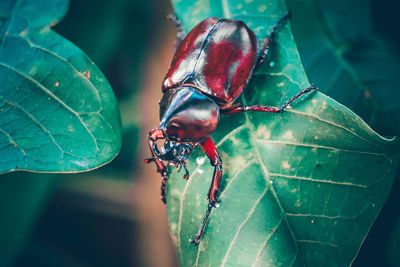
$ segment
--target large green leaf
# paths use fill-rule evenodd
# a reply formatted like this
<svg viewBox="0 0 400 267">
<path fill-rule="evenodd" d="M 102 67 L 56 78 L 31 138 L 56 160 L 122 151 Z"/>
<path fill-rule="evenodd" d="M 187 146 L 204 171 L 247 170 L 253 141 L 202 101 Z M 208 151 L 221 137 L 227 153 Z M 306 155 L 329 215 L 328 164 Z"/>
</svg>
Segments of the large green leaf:
<svg viewBox="0 0 400 267">
<path fill-rule="evenodd" d="M 224 172 L 220 197 L 222 206 L 213 210 L 203 238 L 198 247 L 190 243 L 204 215 L 207 203 L 205 198 L 212 176 L 213 168 L 203 161 L 204 155 L 200 149 L 194 150 L 187 167 L 192 171 L 190 179 L 187 183 L 174 170 L 167 188 L 168 214 L 171 232 L 176 243 L 180 266 L 348 266 L 353 261 L 367 233 L 385 201 L 391 188 L 398 163 L 399 143 L 393 139 L 385 139 L 376 133 L 356 115 L 347 108 L 321 93 L 317 92 L 303 97 L 282 114 L 250 113 L 222 117 L 218 129 L 213 136 L 223 160 Z M 301 65 L 298 52 L 288 24 L 279 30 L 268 62 L 256 72 L 241 101 L 246 104 L 278 105 L 310 84 Z M 184 22 L 187 31 L 207 16 L 215 16 L 239 19 L 245 21 L 261 41 L 269 32 L 272 26 L 287 10 L 281 0 L 246 0 L 204 1 L 182 0 L 174 1 L 176 13 Z"/>
<path fill-rule="evenodd" d="M 106 163 L 112 159 L 120 149 L 121 140 L 119 111 L 117 102 L 111 88 L 103 75 L 90 59 L 78 48 L 51 30 L 51 26 L 57 23 L 66 12 L 68 4 L 68 0 L 16 0 L 10 1 L 1 0 L 0 5 L 0 78 L 1 83 L 0 94 L 0 172 L 15 170 L 26 170 L 51 172 L 56 171 L 68 172 L 88 170 Z"/>
</svg>

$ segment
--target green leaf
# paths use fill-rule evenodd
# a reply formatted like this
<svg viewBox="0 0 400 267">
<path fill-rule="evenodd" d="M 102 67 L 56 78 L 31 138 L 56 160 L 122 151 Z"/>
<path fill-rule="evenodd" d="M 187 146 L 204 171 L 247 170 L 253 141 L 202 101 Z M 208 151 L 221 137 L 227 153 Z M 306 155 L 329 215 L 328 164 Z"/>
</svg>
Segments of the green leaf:
<svg viewBox="0 0 400 267">
<path fill-rule="evenodd" d="M 121 130 L 118 105 L 112 90 L 105 77 L 89 58 L 78 48 L 51 30 L 51 26 L 57 23 L 66 12 L 68 4 L 68 0 L 24 0 L 0 1 L 0 79 L 1 83 L 0 94 L 0 172 L 19 170 L 54 172 L 73 172 L 93 169 L 110 161 L 119 152 L 121 141 Z"/>
<path fill-rule="evenodd" d="M 400 123 L 399 108 L 400 96 L 398 92 L 400 81 L 400 73 L 399 56 L 390 43 L 379 36 L 373 30 L 377 28 L 371 17 L 371 1 L 356 0 L 346 1 L 310 0 L 303 1 L 287 0 L 289 8 L 293 13 L 293 18 L 292 22 L 294 34 L 304 66 L 310 80 L 321 86 L 323 92 L 350 108 L 363 118 L 372 128 L 387 136 L 400 134 Z"/>
<path fill-rule="evenodd" d="M 252 112 L 222 117 L 218 129 L 212 136 L 222 157 L 224 174 L 221 182 L 220 207 L 213 210 L 203 238 L 198 247 L 190 244 L 203 218 L 207 205 L 206 195 L 211 181 L 213 169 L 207 162 L 203 165 L 204 152 L 197 148 L 191 155 L 188 166 L 192 173 L 188 182 L 182 180 L 182 175 L 173 170 L 167 189 L 168 214 L 171 232 L 176 243 L 180 266 L 348 266 L 355 258 L 362 242 L 390 192 L 398 162 L 399 141 L 381 137 L 355 114 L 344 106 L 319 92 L 314 92 L 301 98 L 281 114 L 273 114 Z M 288 23 L 279 30 L 267 62 L 255 74 L 240 101 L 248 105 L 254 104 L 277 106 L 309 85 Z M 183 20 L 187 31 L 203 19 L 210 16 L 226 17 L 243 20 L 256 34 L 260 41 L 270 32 L 271 28 L 287 10 L 282 0 L 243 0 L 206 1 L 178 0 L 174 2 L 176 14 Z"/>
</svg>

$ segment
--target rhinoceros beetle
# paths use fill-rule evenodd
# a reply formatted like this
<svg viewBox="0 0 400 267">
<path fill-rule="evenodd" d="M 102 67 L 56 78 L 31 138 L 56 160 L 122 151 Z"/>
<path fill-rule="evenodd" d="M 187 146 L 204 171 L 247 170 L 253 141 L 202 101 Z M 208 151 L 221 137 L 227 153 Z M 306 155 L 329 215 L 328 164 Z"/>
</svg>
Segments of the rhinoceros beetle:
<svg viewBox="0 0 400 267">
<path fill-rule="evenodd" d="M 233 114 L 246 111 L 273 112 L 277 113 L 281 112 L 292 102 L 305 93 L 317 88 L 311 86 L 303 90 L 287 101 L 280 107 L 254 106 L 245 106 L 233 103 L 242 93 L 251 78 L 253 73 L 265 60 L 278 27 L 289 17 L 289 12 L 277 21 L 270 34 L 259 48 L 258 41 L 254 33 L 241 21 L 211 17 L 204 20 L 192 29 L 186 36 L 180 21 L 174 14 L 169 17 L 178 26 L 178 44 L 169 69 L 162 84 L 163 97 L 160 102 L 160 125 L 149 132 L 149 142 L 152 158 L 146 159 L 146 163 L 155 162 L 158 171 L 162 177 L 161 193 L 162 201 L 166 204 L 166 185 L 168 178 L 168 171 L 164 161 L 171 165 L 185 170 L 184 179 L 189 179 L 189 172 L 186 167 L 185 161 L 195 146 L 199 145 L 205 153 L 214 167 L 214 172 L 210 188 L 207 197 L 209 202 L 206 214 L 192 243 L 199 244 L 212 209 L 216 205 L 222 173 L 222 161 L 217 149 L 210 136 L 216 129 L 220 115 Z M 166 139 L 160 150 L 155 142 L 160 139 Z"/>
</svg>

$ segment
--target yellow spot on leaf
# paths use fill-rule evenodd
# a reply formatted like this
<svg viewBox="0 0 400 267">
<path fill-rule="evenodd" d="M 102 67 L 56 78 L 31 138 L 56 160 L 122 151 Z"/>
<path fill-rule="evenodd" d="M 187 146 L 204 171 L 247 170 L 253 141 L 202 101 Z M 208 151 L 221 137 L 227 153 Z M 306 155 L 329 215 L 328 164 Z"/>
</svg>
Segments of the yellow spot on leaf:
<svg viewBox="0 0 400 267">
<path fill-rule="evenodd" d="M 26 28 L 25 30 L 21 31 L 19 35 L 22 37 L 25 37 L 28 31 Z"/>
<path fill-rule="evenodd" d="M 85 77 L 89 79 L 90 79 L 91 75 L 91 71 L 90 70 L 86 70 L 88 71 L 84 72 Z"/>
<path fill-rule="evenodd" d="M 293 140 L 295 139 L 293 135 L 292 131 L 288 130 L 289 131 L 286 131 L 282 137 L 286 139 Z"/>
<path fill-rule="evenodd" d="M 262 5 L 257 8 L 258 12 L 262 13 L 263 12 L 267 9 L 267 6 L 266 5 Z"/>
<path fill-rule="evenodd" d="M 283 161 L 281 166 L 283 167 L 281 168 L 288 169 L 290 168 L 290 163 L 289 165 L 288 161 Z"/>
<path fill-rule="evenodd" d="M 73 125 L 71 123 L 69 126 L 68 124 L 67 131 L 71 132 L 75 131 L 75 129 Z"/>
<path fill-rule="evenodd" d="M 268 129 L 267 128 L 265 125 L 262 125 L 258 127 L 256 132 L 256 136 L 260 138 L 261 139 L 268 140 L 270 138 L 271 134 L 270 130 Z"/>
<path fill-rule="evenodd" d="M 278 87 L 282 87 L 286 84 L 283 82 L 281 82 L 277 84 Z"/>
<path fill-rule="evenodd" d="M 29 70 L 29 74 L 31 74 L 31 75 L 37 72 L 37 68 L 38 67 L 34 66 Z"/>
</svg>

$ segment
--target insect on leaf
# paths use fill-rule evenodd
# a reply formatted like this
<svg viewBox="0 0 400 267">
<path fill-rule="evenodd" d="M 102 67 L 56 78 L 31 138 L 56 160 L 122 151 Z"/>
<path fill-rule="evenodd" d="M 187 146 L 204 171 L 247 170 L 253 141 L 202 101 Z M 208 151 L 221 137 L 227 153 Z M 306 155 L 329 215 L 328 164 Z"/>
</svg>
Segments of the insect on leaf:
<svg viewBox="0 0 400 267">
<path fill-rule="evenodd" d="M 66 14 L 68 0 L 46 0 L 42 1 L 24 0 L 0 1 L 0 79 L 1 83 L 0 94 L 0 172 L 19 170 L 54 172 L 72 172 L 92 169 L 108 162 L 119 152 L 121 141 L 119 109 L 113 91 L 102 73 L 83 52 L 71 43 L 49 28 L 55 24 Z"/>
<path fill-rule="evenodd" d="M 318 91 L 302 97 L 281 114 L 275 114 L 251 112 L 222 117 L 217 130 L 212 136 L 222 157 L 224 174 L 221 185 L 220 207 L 213 210 L 203 238 L 198 246 L 189 243 L 198 229 L 207 207 L 206 197 L 212 176 L 213 169 L 199 148 L 191 155 L 188 166 L 191 174 L 188 183 L 182 179 L 182 175 L 173 170 L 167 189 L 167 206 L 171 232 L 175 241 L 181 266 L 349 266 L 354 259 L 367 233 L 389 194 L 398 162 L 399 144 L 396 139 L 382 138 L 355 114 L 344 106 Z M 266 62 L 254 75 L 243 96 L 239 101 L 245 104 L 278 106 L 301 90 L 310 85 L 300 61 L 298 52 L 288 23 L 280 28 Z M 287 11 L 282 0 L 243 0 L 204 1 L 182 0 L 173 2 L 175 11 L 182 20 L 187 31 L 206 17 L 215 16 L 243 20 L 256 34 L 260 42 L 270 33 L 272 27 Z"/>
</svg>

